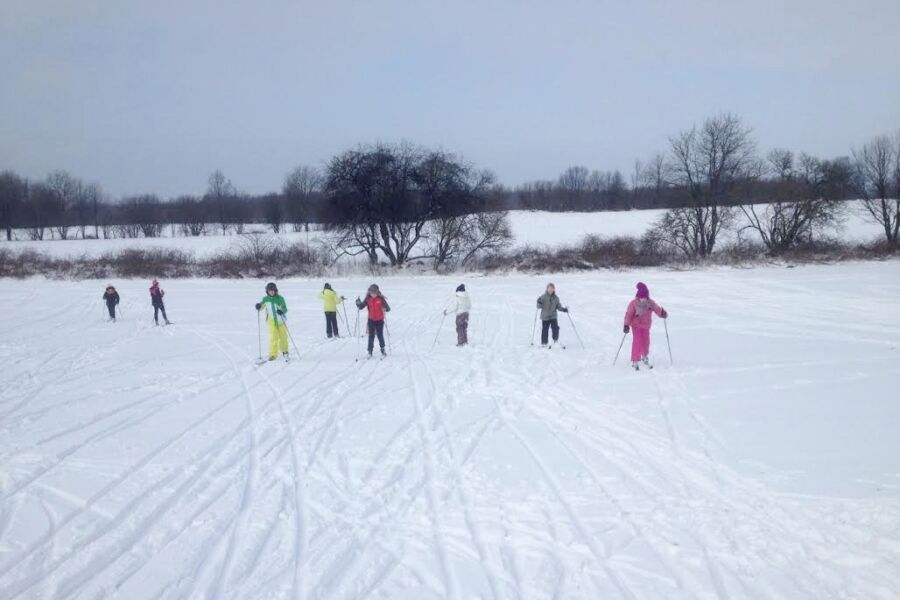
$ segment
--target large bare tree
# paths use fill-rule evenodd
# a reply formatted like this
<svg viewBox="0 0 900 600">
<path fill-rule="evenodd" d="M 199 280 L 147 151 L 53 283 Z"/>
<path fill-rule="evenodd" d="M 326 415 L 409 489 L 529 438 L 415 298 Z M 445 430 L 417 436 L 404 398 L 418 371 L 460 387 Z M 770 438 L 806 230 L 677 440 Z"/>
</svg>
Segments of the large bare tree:
<svg viewBox="0 0 900 600">
<path fill-rule="evenodd" d="M 693 127 L 670 138 L 671 156 L 669 171 L 671 181 L 685 190 L 689 198 L 689 206 L 669 211 L 655 229 L 659 238 L 692 256 L 706 256 L 713 253 L 719 234 L 733 223 L 733 192 L 737 184 L 746 174 L 753 162 L 755 147 L 750 128 L 745 128 L 737 116 L 727 113 L 706 119 L 701 128 Z"/>
<path fill-rule="evenodd" d="M 892 246 L 897 246 L 900 229 L 900 131 L 893 139 L 886 135 L 876 137 L 857 151 L 853 152 L 858 189 L 863 201 L 863 205 L 868 216 L 882 227 L 887 243 Z"/>
<path fill-rule="evenodd" d="M 770 179 L 757 187 L 766 190 L 766 197 L 751 199 L 767 201 L 761 204 L 749 203 L 741 205 L 741 209 L 747 220 L 746 228 L 756 231 L 763 243 L 772 254 L 780 254 L 812 237 L 813 232 L 836 226 L 842 210 L 841 200 L 849 182 L 849 169 L 840 161 L 825 161 L 803 154 L 796 160 L 790 150 L 776 149 L 769 152 L 764 167 Z"/>
</svg>

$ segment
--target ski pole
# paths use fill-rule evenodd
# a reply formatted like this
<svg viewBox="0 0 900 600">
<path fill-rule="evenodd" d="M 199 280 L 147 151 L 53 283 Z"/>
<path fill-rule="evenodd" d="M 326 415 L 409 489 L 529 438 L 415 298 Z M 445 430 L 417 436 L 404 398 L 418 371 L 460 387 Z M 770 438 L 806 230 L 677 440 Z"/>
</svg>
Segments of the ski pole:
<svg viewBox="0 0 900 600">
<path fill-rule="evenodd" d="M 584 344 L 582 340 L 581 339 L 573 320 L 568 311 L 566 311 L 567 316 L 569 319 L 574 332 L 581 345 L 583 349 L 586 349 Z"/>
<path fill-rule="evenodd" d="M 285 320 L 283 318 L 281 322 L 281 323 L 285 328 L 285 329 L 298 357 L 300 356 L 299 350 L 293 338 Z"/>
<path fill-rule="evenodd" d="M 531 341 L 530 343 L 533 347 L 534 343 L 534 337 L 536 330 L 536 326 L 538 315 L 540 308 L 536 309 L 533 325 L 533 329 L 531 337 Z"/>
<path fill-rule="evenodd" d="M 347 317 L 346 310 L 346 305 L 345 305 L 342 300 L 342 304 L 343 314 L 345 322 L 347 333 L 349 335 L 350 328 L 349 325 L 349 321 Z"/>
<path fill-rule="evenodd" d="M 436 344 L 439 337 L 440 333 L 441 332 L 443 323 L 446 317 L 446 312 L 444 312 L 437 332 L 432 345 L 431 348 L 433 350 Z"/>
<path fill-rule="evenodd" d="M 615 366 L 618 357 L 625 340 L 627 333 L 623 333 L 622 339 L 619 346 L 617 351 L 613 362 L 613 366 Z"/>
<path fill-rule="evenodd" d="M 259 361 L 262 362 L 262 349 L 261 332 L 260 313 L 258 309 L 257 311 L 258 339 Z"/>
<path fill-rule="evenodd" d="M 390 332 L 389 329 L 386 318 L 384 320 L 385 333 L 386 331 L 387 337 L 388 347 L 391 353 L 392 354 L 393 354 L 393 350 Z"/>
<path fill-rule="evenodd" d="M 670 365 L 673 365 L 672 353 L 667 325 L 667 319 L 663 319 L 666 336 L 668 351 L 670 359 Z"/>
</svg>

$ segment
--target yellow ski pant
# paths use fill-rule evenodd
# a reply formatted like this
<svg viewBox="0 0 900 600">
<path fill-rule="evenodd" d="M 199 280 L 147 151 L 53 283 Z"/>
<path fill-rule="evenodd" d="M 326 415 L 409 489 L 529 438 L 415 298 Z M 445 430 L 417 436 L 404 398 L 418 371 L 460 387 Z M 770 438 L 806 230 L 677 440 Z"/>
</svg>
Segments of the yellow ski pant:
<svg viewBox="0 0 900 600">
<path fill-rule="evenodd" d="M 285 323 L 278 323 L 277 325 L 269 321 L 268 325 L 269 329 L 269 357 L 277 357 L 280 348 L 281 353 L 288 352 L 288 337 Z"/>
</svg>

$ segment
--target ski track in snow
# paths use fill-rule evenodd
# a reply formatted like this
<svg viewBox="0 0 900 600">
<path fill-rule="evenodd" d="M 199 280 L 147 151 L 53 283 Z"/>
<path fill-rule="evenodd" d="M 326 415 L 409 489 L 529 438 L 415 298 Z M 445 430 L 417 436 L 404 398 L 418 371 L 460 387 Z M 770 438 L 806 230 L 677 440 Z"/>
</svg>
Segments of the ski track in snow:
<svg viewBox="0 0 900 600">
<path fill-rule="evenodd" d="M 662 324 L 652 333 L 656 369 L 634 373 L 628 366 L 629 339 L 615 368 L 610 366 L 621 336 L 621 315 L 636 276 L 625 273 L 554 276 L 588 350 L 581 350 L 568 319 L 559 323 L 568 349 L 545 350 L 526 344 L 543 279 L 523 275 L 467 280 L 473 299 L 469 348 L 455 349 L 452 317 L 431 352 L 444 304 L 458 281 L 442 277 L 392 277 L 379 282 L 392 302 L 388 331 L 391 353 L 385 360 L 358 361 L 366 341 L 352 336 L 324 342 L 315 281 L 279 282 L 291 310 L 291 332 L 301 348 L 291 361 L 256 365 L 257 341 L 252 304 L 260 295 L 258 282 L 172 281 L 165 285 L 174 326 L 153 328 L 143 283 L 121 284 L 123 316 L 115 325 L 102 319 L 97 283 L 5 282 L 0 294 L 0 361 L 0 598 L 257 598 L 314 599 L 341 598 L 688 598 L 895 598 L 900 587 L 900 441 L 875 432 L 880 422 L 898 422 L 896 405 L 873 409 L 856 398 L 890 394 L 900 379 L 900 261 L 859 265 L 640 274 L 669 312 L 675 365 L 669 367 Z M 817 472 L 800 459 L 820 453 L 830 462 L 841 452 L 865 452 L 868 439 L 879 452 L 858 461 L 865 472 Z M 32 301 L 43 319 L 19 323 L 15 308 L 34 285 L 45 289 Z M 781 421 L 801 431 L 843 432 L 829 447 L 816 436 L 782 438 Z M 349 297 L 368 281 L 331 281 Z M 859 315 L 874 293 L 885 303 L 884 311 Z M 799 457 L 789 468 L 767 463 L 780 454 Z M 841 430 L 820 415 L 837 406 Z M 782 404 L 766 420 L 762 411 L 773 396 Z M 815 491 L 796 491 L 801 480 Z"/>
</svg>

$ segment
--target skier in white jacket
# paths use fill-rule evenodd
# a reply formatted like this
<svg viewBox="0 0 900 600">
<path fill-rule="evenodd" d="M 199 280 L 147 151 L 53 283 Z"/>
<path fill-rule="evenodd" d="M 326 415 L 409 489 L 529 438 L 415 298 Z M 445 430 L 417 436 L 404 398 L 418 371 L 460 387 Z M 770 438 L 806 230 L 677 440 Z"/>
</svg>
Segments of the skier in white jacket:
<svg viewBox="0 0 900 600">
<path fill-rule="evenodd" d="M 460 347 L 468 344 L 467 333 L 469 314 L 471 307 L 471 301 L 463 283 L 456 288 L 455 296 L 444 312 L 444 316 L 452 312 L 456 315 L 457 346 Z"/>
</svg>

